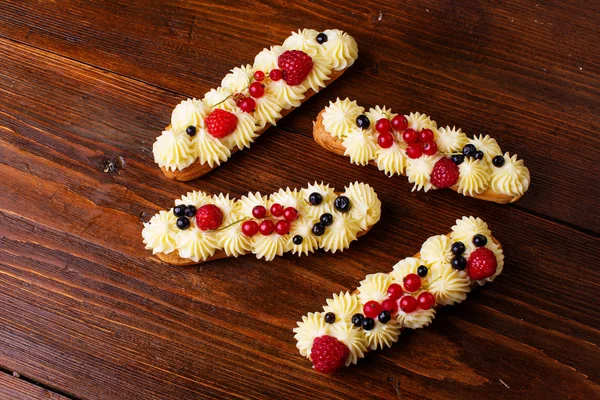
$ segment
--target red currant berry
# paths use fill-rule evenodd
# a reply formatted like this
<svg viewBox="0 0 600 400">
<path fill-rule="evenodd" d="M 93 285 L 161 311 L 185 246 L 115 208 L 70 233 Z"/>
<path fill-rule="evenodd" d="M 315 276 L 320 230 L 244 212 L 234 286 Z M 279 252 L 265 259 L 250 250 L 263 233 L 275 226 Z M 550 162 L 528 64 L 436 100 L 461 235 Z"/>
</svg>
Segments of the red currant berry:
<svg viewBox="0 0 600 400">
<path fill-rule="evenodd" d="M 388 133 L 383 133 L 379 134 L 377 139 L 378 145 L 382 148 L 389 148 L 393 145 L 394 141 L 392 134 Z"/>
<path fill-rule="evenodd" d="M 413 273 L 414 274 L 409 274 L 403 279 L 404 287 L 408 292 L 414 292 L 418 290 L 421 286 L 421 279 L 418 275 Z"/>
<path fill-rule="evenodd" d="M 404 141 L 408 144 L 413 143 L 417 141 L 418 137 L 417 132 L 412 129 L 407 129 L 402 133 L 402 137 Z"/>
<path fill-rule="evenodd" d="M 286 220 L 291 222 L 297 219 L 299 215 L 298 211 L 293 207 L 288 207 L 284 209 L 284 211 L 283 215 L 285 219 Z"/>
<path fill-rule="evenodd" d="M 281 78 L 282 80 L 283 75 L 282 71 L 278 69 L 275 69 L 269 72 L 269 76 L 272 81 L 279 81 Z"/>
<path fill-rule="evenodd" d="M 257 82 L 253 82 L 253 83 L 249 85 L 249 91 L 250 95 L 254 98 L 259 98 L 263 96 L 265 91 L 264 87 L 261 83 Z"/>
<path fill-rule="evenodd" d="M 282 206 L 280 204 L 276 203 L 270 207 L 270 209 L 271 215 L 275 217 L 279 217 L 283 215 L 284 214 L 284 210 Z"/>
<path fill-rule="evenodd" d="M 405 296 L 401 298 L 400 303 L 400 308 L 403 312 L 408 313 L 410 313 L 416 310 L 417 306 L 417 301 L 414 297 L 410 296 Z"/>
<path fill-rule="evenodd" d="M 412 143 L 407 147 L 406 152 L 407 156 L 412 159 L 416 159 L 421 157 L 423 153 L 423 146 L 419 143 Z"/>
<path fill-rule="evenodd" d="M 401 115 L 397 115 L 392 119 L 391 124 L 393 129 L 397 131 L 405 130 L 408 126 L 408 122 L 405 116 Z"/>
<path fill-rule="evenodd" d="M 422 310 L 427 310 L 433 307 L 435 303 L 435 298 L 432 293 L 427 292 L 423 292 L 418 296 L 417 301 L 419 308 L 424 309 Z"/>
<path fill-rule="evenodd" d="M 248 113 L 252 112 L 255 108 L 256 104 L 255 100 L 251 98 L 244 98 L 240 103 L 239 108 L 243 111 Z"/>
<path fill-rule="evenodd" d="M 289 233 L 291 225 L 289 221 L 285 220 L 279 220 L 275 225 L 275 232 L 280 235 L 285 235 Z"/>
<path fill-rule="evenodd" d="M 388 300 L 383 301 L 381 306 L 383 310 L 389 311 L 391 315 L 396 313 L 398 309 L 398 305 L 396 301 L 391 299 L 386 299 Z"/>
<path fill-rule="evenodd" d="M 259 231 L 262 235 L 267 236 L 273 233 L 275 226 L 273 222 L 269 220 L 263 220 L 259 226 Z"/>
<path fill-rule="evenodd" d="M 368 301 L 363 307 L 363 314 L 367 317 L 372 318 L 376 318 L 382 310 L 381 305 L 376 301 Z"/>
<path fill-rule="evenodd" d="M 254 79 L 259 82 L 264 80 L 265 76 L 264 72 L 259 70 L 254 73 Z"/>
<path fill-rule="evenodd" d="M 390 129 L 391 129 L 391 125 L 390 121 L 386 118 L 382 118 L 378 120 L 376 124 L 376 128 L 377 132 L 382 133 L 389 133 Z"/>
<path fill-rule="evenodd" d="M 257 222 L 253 221 L 247 221 L 243 223 L 241 228 L 242 232 L 245 236 L 251 237 L 258 233 L 259 229 Z"/>
<path fill-rule="evenodd" d="M 419 139 L 421 143 L 429 142 L 433 141 L 434 137 L 434 134 L 432 130 L 430 129 L 424 129 L 419 132 Z"/>
<path fill-rule="evenodd" d="M 402 296 L 403 290 L 401 285 L 396 283 L 393 283 L 388 287 L 387 292 L 389 299 L 396 300 L 400 298 Z"/>
<path fill-rule="evenodd" d="M 242 100 L 246 98 L 243 94 L 239 93 L 233 96 L 233 100 L 234 99 L 237 106 L 239 107 L 241 104 Z"/>
<path fill-rule="evenodd" d="M 252 212 L 253 217 L 256 218 L 261 219 L 265 217 L 266 215 L 266 209 L 265 207 L 261 205 L 256 205 L 258 206 L 253 207 Z"/>
<path fill-rule="evenodd" d="M 438 152 L 438 148 L 436 143 L 433 141 L 428 141 L 430 142 L 425 142 L 423 145 L 423 150 L 424 154 L 431 156 L 436 154 Z"/>
</svg>

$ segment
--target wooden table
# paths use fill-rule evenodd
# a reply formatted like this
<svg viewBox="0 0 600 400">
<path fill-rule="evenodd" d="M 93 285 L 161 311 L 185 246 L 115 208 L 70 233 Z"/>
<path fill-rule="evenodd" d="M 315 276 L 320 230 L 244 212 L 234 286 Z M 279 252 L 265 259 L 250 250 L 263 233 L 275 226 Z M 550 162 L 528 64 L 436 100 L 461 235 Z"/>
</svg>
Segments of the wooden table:
<svg viewBox="0 0 600 400">
<path fill-rule="evenodd" d="M 597 3 L 585 1 L 557 2 L 368 2 L 332 1 L 258 4 L 234 1 L 205 4 L 189 0 L 35 1 L 0 1 L 0 399 L 74 398 L 103 399 L 292 398 L 599 398 L 600 368 L 598 294 L 600 290 L 598 165 L 600 98 L 600 20 Z M 354 288 L 365 274 L 389 270 L 398 259 L 414 254 L 429 235 L 444 233 L 462 214 L 484 217 L 506 249 L 506 272 L 492 284 L 471 293 L 465 303 L 442 310 L 429 328 L 403 333 L 398 343 L 333 376 L 320 375 L 297 352 L 291 330 L 302 315 L 319 309 L 332 292 Z M 298 187 L 320 179 L 341 188 L 352 180 L 370 182 L 382 199 L 384 218 L 370 233 L 342 254 L 317 253 L 310 257 L 283 256 L 268 264 L 251 256 L 217 261 L 198 267 L 177 268 L 157 262 L 142 245 L 142 222 L 192 189 L 241 195 L 252 189 L 269 193 L 285 186 Z M 282 121 L 249 150 L 238 153 L 221 168 L 194 182 L 167 181 L 153 161 L 151 147 L 178 102 L 216 87 L 229 68 L 250 62 L 263 47 L 282 42 L 291 30 L 302 28 L 343 28 L 359 42 L 360 58 L 347 74 Z M 318 147 L 311 138 L 312 120 L 330 99 L 351 96 L 366 105 L 389 105 L 399 112 L 424 111 L 440 123 L 459 126 L 469 133 L 488 132 L 497 138 L 503 148 L 519 154 L 531 170 L 532 186 L 517 204 L 504 206 L 462 197 L 451 191 L 412 193 L 406 178 L 388 178 L 374 168 L 359 167 Z"/>
</svg>

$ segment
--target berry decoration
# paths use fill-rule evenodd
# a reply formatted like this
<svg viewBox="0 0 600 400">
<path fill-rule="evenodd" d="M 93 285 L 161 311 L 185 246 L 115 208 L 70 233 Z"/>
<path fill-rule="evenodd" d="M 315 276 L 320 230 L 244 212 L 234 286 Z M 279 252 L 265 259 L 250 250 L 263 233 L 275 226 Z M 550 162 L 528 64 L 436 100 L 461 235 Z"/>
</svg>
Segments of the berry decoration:
<svg viewBox="0 0 600 400">
<path fill-rule="evenodd" d="M 264 85 L 259 82 L 254 82 L 249 85 L 248 91 L 249 89 L 249 94 L 254 98 L 259 98 L 263 96 L 265 91 Z"/>
<path fill-rule="evenodd" d="M 312 232 L 315 236 L 322 236 L 325 232 L 326 227 L 320 223 L 317 223 L 313 225 Z"/>
<path fill-rule="evenodd" d="M 195 126 L 191 125 L 186 128 L 186 133 L 191 137 L 195 136 L 197 132 L 197 130 Z"/>
<path fill-rule="evenodd" d="M 289 233 L 291 226 L 290 222 L 286 220 L 279 220 L 275 225 L 275 232 L 280 235 L 285 235 Z"/>
<path fill-rule="evenodd" d="M 265 73 L 263 71 L 257 70 L 259 71 L 255 71 L 253 77 L 254 75 L 254 79 L 259 82 L 263 81 L 265 77 Z"/>
<path fill-rule="evenodd" d="M 251 237 L 257 234 L 259 230 L 259 226 L 257 222 L 255 221 L 244 221 L 246 222 L 242 223 L 241 229 L 243 234 L 248 237 Z"/>
<path fill-rule="evenodd" d="M 184 212 L 186 217 L 192 218 L 193 217 L 196 215 L 197 211 L 196 207 L 193 205 L 187 205 Z"/>
<path fill-rule="evenodd" d="M 467 265 L 469 277 L 473 280 L 479 280 L 488 278 L 496 273 L 497 265 L 497 260 L 495 254 L 489 249 L 481 246 L 470 254 Z"/>
<path fill-rule="evenodd" d="M 275 226 L 273 222 L 269 220 L 265 220 L 260 223 L 259 227 L 259 231 L 262 235 L 267 236 L 271 235 L 273 232 L 275 228 Z"/>
<path fill-rule="evenodd" d="M 495 167 L 499 168 L 503 166 L 505 164 L 505 160 L 503 156 L 501 155 L 497 155 L 492 159 L 492 163 Z"/>
<path fill-rule="evenodd" d="M 476 151 L 474 154 L 474 158 L 478 160 L 482 160 L 484 158 L 484 154 L 483 151 Z"/>
<path fill-rule="evenodd" d="M 188 218 L 184 216 L 180 217 L 179 217 L 176 222 L 177 227 L 181 230 L 185 230 L 186 229 L 190 226 L 190 222 Z"/>
<path fill-rule="evenodd" d="M 375 318 L 377 317 L 382 310 L 382 308 L 380 304 L 376 301 L 372 300 L 373 301 L 368 301 L 363 307 L 363 313 L 366 317 Z"/>
<path fill-rule="evenodd" d="M 370 121 L 368 117 L 365 115 L 359 115 L 356 119 L 356 123 L 359 128 L 364 129 L 368 129 L 370 125 Z"/>
<path fill-rule="evenodd" d="M 381 306 L 383 310 L 387 311 L 391 314 L 395 314 L 396 313 L 398 309 L 398 305 L 396 301 L 391 299 L 387 299 L 382 302 Z"/>
<path fill-rule="evenodd" d="M 385 133 L 389 133 L 391 128 L 391 124 L 389 120 L 386 118 L 380 118 L 376 123 L 375 127 L 377 131 L 378 132 L 382 134 Z"/>
<path fill-rule="evenodd" d="M 417 275 L 422 278 L 426 277 L 428 273 L 428 268 L 424 265 L 420 265 L 417 270 Z"/>
<path fill-rule="evenodd" d="M 357 313 L 353 315 L 351 321 L 354 326 L 359 327 L 362 325 L 363 321 L 365 318 L 363 314 Z"/>
<path fill-rule="evenodd" d="M 316 206 L 322 203 L 323 199 L 322 195 L 321 194 L 317 192 L 314 192 L 309 195 L 309 202 L 312 206 Z"/>
<path fill-rule="evenodd" d="M 282 71 L 278 69 L 274 69 L 269 72 L 269 76 L 272 81 L 278 81 L 282 79 L 283 75 Z"/>
<path fill-rule="evenodd" d="M 259 219 L 261 219 L 265 217 L 266 215 L 266 209 L 265 207 L 261 205 L 256 205 L 258 206 L 253 207 L 252 212 L 253 217 Z"/>
<path fill-rule="evenodd" d="M 456 164 L 449 159 L 444 157 L 437 161 L 431 173 L 430 180 L 433 185 L 438 188 L 445 188 L 455 185 L 459 178 L 459 170 Z"/>
<path fill-rule="evenodd" d="M 348 197 L 344 196 L 340 196 L 335 199 L 334 204 L 335 208 L 339 211 L 343 213 L 345 213 L 349 211 L 351 207 L 350 200 Z"/>
<path fill-rule="evenodd" d="M 404 141 L 408 144 L 410 144 L 416 142 L 418 138 L 417 132 L 415 130 L 411 129 L 407 129 L 402 133 L 402 137 Z"/>
<path fill-rule="evenodd" d="M 423 153 L 423 147 L 421 143 L 415 142 L 409 145 L 406 150 L 406 154 L 409 158 L 413 159 L 417 159 L 421 157 Z"/>
<path fill-rule="evenodd" d="M 421 286 L 421 278 L 416 274 L 412 273 L 405 276 L 403 280 L 404 288 L 409 292 L 414 292 L 418 291 Z"/>
<path fill-rule="evenodd" d="M 403 289 L 401 285 L 396 283 L 393 283 L 388 287 L 387 292 L 389 299 L 393 300 L 397 300 L 401 297 L 403 293 Z"/>
<path fill-rule="evenodd" d="M 378 314 L 379 323 L 380 322 L 384 324 L 385 324 L 390 321 L 391 317 L 390 312 L 386 310 L 385 310 Z"/>
<path fill-rule="evenodd" d="M 173 212 L 174 216 L 179 217 L 181 217 L 185 215 L 186 205 L 178 205 L 173 208 Z"/>
<path fill-rule="evenodd" d="M 468 144 L 463 147 L 462 152 L 465 157 L 471 157 L 475 155 L 473 154 L 477 151 L 475 146 L 472 144 Z"/>
<path fill-rule="evenodd" d="M 458 241 L 458 242 L 453 243 L 451 247 L 451 252 L 456 255 L 461 255 L 465 252 L 466 248 L 464 244 L 462 242 Z"/>
<path fill-rule="evenodd" d="M 392 119 L 391 124 L 393 129 L 397 131 L 401 131 L 406 129 L 408 126 L 408 122 L 405 116 L 403 115 L 397 115 Z"/>
<path fill-rule="evenodd" d="M 375 324 L 374 319 L 369 317 L 366 317 L 362 322 L 362 326 L 364 330 L 368 331 L 373 329 Z"/>
<path fill-rule="evenodd" d="M 208 204 L 199 208 L 196 213 L 196 223 L 199 228 L 204 231 L 217 229 L 221 226 L 223 219 L 223 214 L 220 208 L 213 204 Z"/>
<path fill-rule="evenodd" d="M 291 222 L 297 219 L 299 215 L 298 211 L 293 207 L 286 207 L 283 213 L 284 219 Z"/>
<path fill-rule="evenodd" d="M 333 218 L 332 214 L 328 213 L 325 213 L 320 216 L 320 224 L 321 224 L 327 227 L 328 226 L 330 226 L 333 222 Z"/>
<path fill-rule="evenodd" d="M 405 296 L 400 299 L 400 310 L 401 310 L 406 313 L 410 313 L 416 310 L 417 306 L 417 301 L 414 297 L 410 296 Z"/>
<path fill-rule="evenodd" d="M 292 239 L 293 244 L 296 245 L 301 245 L 303 242 L 303 237 L 300 235 L 295 235 Z"/>
<path fill-rule="evenodd" d="M 379 134 L 377 139 L 378 145 L 382 148 L 386 149 L 391 147 L 394 143 L 394 139 L 391 133 L 383 133 Z"/>
<path fill-rule="evenodd" d="M 465 156 L 461 154 L 454 154 L 456 155 L 452 155 L 451 158 L 452 162 L 456 164 L 457 166 L 463 163 L 465 158 Z"/>
<path fill-rule="evenodd" d="M 422 143 L 431 142 L 434 140 L 434 132 L 430 129 L 424 129 L 419 132 L 419 139 Z"/>
<path fill-rule="evenodd" d="M 488 240 L 487 239 L 484 235 L 480 234 L 476 234 L 473 238 L 472 243 L 477 247 L 484 247 L 487 243 Z"/>
<path fill-rule="evenodd" d="M 424 154 L 431 156 L 437 154 L 438 150 L 437 144 L 433 141 L 423 142 L 423 150 Z"/>
<path fill-rule="evenodd" d="M 326 34 L 324 33 L 319 33 L 316 37 L 316 39 L 317 43 L 322 44 L 328 41 L 328 38 Z"/>
<path fill-rule="evenodd" d="M 236 129 L 238 121 L 236 116 L 232 113 L 225 110 L 219 109 L 214 109 L 205 119 L 205 124 L 207 128 L 209 134 L 216 138 L 221 138 L 225 137 L 230 134 Z"/>
<path fill-rule="evenodd" d="M 310 357 L 315 369 L 320 372 L 327 374 L 331 374 L 341 367 L 344 366 L 349 354 L 349 348 L 337 339 L 331 336 L 325 335 L 314 339 Z"/>
<path fill-rule="evenodd" d="M 462 256 L 455 256 L 451 261 L 451 266 L 455 269 L 459 270 L 463 270 L 466 268 L 467 264 L 467 260 Z"/>
<path fill-rule="evenodd" d="M 252 98 L 245 98 L 239 103 L 239 108 L 243 111 L 247 113 L 251 113 L 255 110 L 256 104 L 255 100 Z"/>
<path fill-rule="evenodd" d="M 418 307 L 424 310 L 427 310 L 431 308 L 435 305 L 435 297 L 429 292 L 422 292 L 418 297 L 417 299 Z"/>
<path fill-rule="evenodd" d="M 303 51 L 297 50 L 287 50 L 278 57 L 278 65 L 283 73 L 283 78 L 288 85 L 300 85 L 309 74 L 313 67 L 313 62 L 311 57 Z"/>
<path fill-rule="evenodd" d="M 324 317 L 324 321 L 329 324 L 333 324 L 336 320 L 336 316 L 335 315 L 333 312 L 327 312 Z"/>
<path fill-rule="evenodd" d="M 280 217 L 284 214 L 284 210 L 282 206 L 280 204 L 276 203 L 270 207 L 270 209 L 271 215 L 275 217 Z"/>
</svg>

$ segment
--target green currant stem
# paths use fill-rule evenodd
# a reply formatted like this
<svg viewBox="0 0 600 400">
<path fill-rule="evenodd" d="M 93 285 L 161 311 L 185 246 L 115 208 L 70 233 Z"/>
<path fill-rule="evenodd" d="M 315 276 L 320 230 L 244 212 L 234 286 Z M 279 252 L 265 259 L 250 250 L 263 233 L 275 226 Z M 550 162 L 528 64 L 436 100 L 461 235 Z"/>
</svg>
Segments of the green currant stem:
<svg viewBox="0 0 600 400">
<path fill-rule="evenodd" d="M 240 94 L 248 89 L 254 78 L 250 76 L 248 85 L 240 92 L 238 93 L 233 93 L 228 96 L 221 101 L 209 107 L 212 108 L 213 108 L 223 103 L 230 98 L 236 95 L 236 94 Z"/>
<path fill-rule="evenodd" d="M 208 231 L 210 232 L 214 232 L 224 230 L 232 226 L 248 219 L 250 219 L 247 217 L 245 217 L 232 223 L 224 227 L 213 230 Z"/>
</svg>

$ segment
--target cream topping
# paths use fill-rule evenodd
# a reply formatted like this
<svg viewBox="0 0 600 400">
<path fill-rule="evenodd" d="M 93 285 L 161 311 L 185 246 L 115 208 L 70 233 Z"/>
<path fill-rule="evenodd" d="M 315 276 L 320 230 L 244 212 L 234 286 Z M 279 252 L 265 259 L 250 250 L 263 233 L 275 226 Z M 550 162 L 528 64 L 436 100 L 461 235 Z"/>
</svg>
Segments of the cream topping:
<svg viewBox="0 0 600 400">
<path fill-rule="evenodd" d="M 205 204 L 209 202 L 211 198 L 211 196 L 201 191 L 192 191 L 183 196 L 179 199 L 175 200 L 175 205 L 192 205 L 198 208 Z"/>
<path fill-rule="evenodd" d="M 435 316 L 436 311 L 432 307 L 432 309 L 425 310 L 418 308 L 416 310 L 410 313 L 406 313 L 401 310 L 398 311 L 397 319 L 403 327 L 414 329 L 422 328 L 429 325 L 432 321 Z"/>
<path fill-rule="evenodd" d="M 328 332 L 327 325 L 324 321 L 322 313 L 319 312 L 315 313 L 308 313 L 308 315 L 302 317 L 302 321 L 297 323 L 297 327 L 293 329 L 297 343 L 296 345 L 300 352 L 300 354 L 306 357 L 310 357 L 314 339 L 327 334 Z"/>
<path fill-rule="evenodd" d="M 488 187 L 490 179 L 489 167 L 484 160 L 478 160 L 474 158 L 466 158 L 459 166 L 459 174 L 458 187 L 457 191 L 463 195 L 474 196 L 483 192 Z"/>
<path fill-rule="evenodd" d="M 332 61 L 332 68 L 335 70 L 341 70 L 350 67 L 358 57 L 358 47 L 356 42 L 353 37 L 352 37 L 346 33 L 336 29 L 331 30 L 326 30 L 323 32 L 328 38 L 327 42 L 323 43 L 323 47 L 325 51 L 325 55 Z"/>
<path fill-rule="evenodd" d="M 254 113 L 258 127 L 262 129 L 268 124 L 275 126 L 278 119 L 282 118 L 281 112 L 282 108 L 279 104 L 276 97 L 271 88 L 267 85 L 265 88 L 265 94 L 261 97 L 254 100 L 256 104 Z"/>
<path fill-rule="evenodd" d="M 437 133 L 436 143 L 440 152 L 447 153 L 454 153 L 461 152 L 464 146 L 468 143 L 468 137 L 464 134 L 460 128 L 446 126 L 438 128 Z"/>
<path fill-rule="evenodd" d="M 209 114 L 210 109 L 204 105 L 204 103 L 200 100 L 194 98 L 185 100 L 176 106 L 172 113 L 171 120 L 171 129 L 177 133 L 185 133 L 188 126 L 194 126 L 197 128 L 204 127 L 204 118 Z"/>
<path fill-rule="evenodd" d="M 357 328 L 346 322 L 337 322 L 330 328 L 330 334 L 347 346 L 349 350 L 349 354 L 345 364 L 347 366 L 357 363 L 358 359 L 363 358 L 367 350 L 367 340 L 361 331 Z"/>
<path fill-rule="evenodd" d="M 392 110 L 384 106 L 383 108 L 377 105 L 373 108 L 370 108 L 369 111 L 365 112 L 365 115 L 369 118 L 370 122 L 373 126 L 377 123 L 379 119 L 387 119 L 391 121 L 398 113 L 392 113 Z"/>
<path fill-rule="evenodd" d="M 207 164 L 212 168 L 215 164 L 218 165 L 222 162 L 226 161 L 231 155 L 230 149 L 226 146 L 218 139 L 209 134 L 205 129 L 200 129 L 197 133 L 193 140 L 196 148 L 199 161 L 202 164 Z"/>
<path fill-rule="evenodd" d="M 448 264 L 438 264 L 430 269 L 428 276 L 430 273 L 430 283 L 428 291 L 434 295 L 436 299 L 436 303 L 442 305 L 451 305 L 455 303 L 459 303 L 466 299 L 466 294 L 471 291 L 470 284 L 470 280 L 466 272 L 457 270 L 453 268 Z"/>
<path fill-rule="evenodd" d="M 375 322 L 374 328 L 368 331 L 365 331 L 365 335 L 370 350 L 382 349 L 385 347 L 391 347 L 393 343 L 397 342 L 399 336 L 401 331 L 401 323 L 394 319 L 392 319 L 384 324 L 378 321 Z"/>
<path fill-rule="evenodd" d="M 332 203 L 337 196 L 333 188 L 331 188 L 327 185 L 322 182 L 320 184 L 315 181 L 314 183 L 308 185 L 308 187 L 301 190 L 302 196 L 307 205 L 307 211 L 310 216 L 319 218 L 323 213 L 331 213 L 333 208 Z M 318 205 L 312 206 L 309 202 L 309 196 L 313 193 L 319 193 L 322 197 L 323 201 Z"/>
<path fill-rule="evenodd" d="M 342 321 L 350 323 L 353 315 L 362 312 L 362 307 L 357 296 L 348 292 L 340 292 L 339 295 L 334 293 L 332 299 L 327 299 L 326 301 L 327 305 L 323 307 L 324 313 L 333 312 L 336 317 L 336 321 Z"/>
<path fill-rule="evenodd" d="M 285 252 L 291 249 L 290 243 L 288 235 L 280 235 L 276 233 L 266 236 L 259 233 L 251 237 L 252 251 L 258 259 L 264 258 L 267 261 L 271 261 L 277 256 L 281 256 Z"/>
<path fill-rule="evenodd" d="M 434 131 L 434 134 L 436 134 L 437 128 L 437 123 L 428 116 L 426 114 L 422 114 L 418 112 L 414 112 L 404 116 L 407 118 L 408 124 L 408 128 L 411 128 L 418 132 L 424 129 L 430 129 Z"/>
<path fill-rule="evenodd" d="M 315 251 L 319 247 L 317 237 L 312 234 L 312 228 L 315 223 L 318 222 L 318 217 L 312 217 L 307 214 L 294 221 L 292 225 L 289 235 L 288 234 L 292 253 L 300 256 L 304 254 L 307 255 Z M 302 243 L 298 245 L 293 244 L 292 240 L 295 235 L 300 235 L 303 239 Z"/>
<path fill-rule="evenodd" d="M 278 69 L 278 58 L 284 51 L 283 46 L 271 46 L 269 49 L 265 48 L 261 52 L 257 54 L 254 60 L 254 70 L 261 70 L 267 75 L 270 71 L 274 69 Z"/>
<path fill-rule="evenodd" d="M 420 252 L 421 259 L 425 261 L 429 265 L 437 266 L 442 265 L 449 265 L 454 255 L 451 250 L 452 242 L 448 236 L 444 235 L 435 235 L 437 236 L 432 236 L 425 241 L 422 246 Z"/>
<path fill-rule="evenodd" d="M 324 234 L 318 239 L 322 248 L 326 251 L 330 251 L 334 254 L 337 250 L 342 251 L 350 246 L 350 242 L 351 242 L 357 239 L 357 235 L 361 230 L 359 223 L 347 213 L 342 213 L 338 211 L 333 211 L 333 224 L 326 229 Z"/>
<path fill-rule="evenodd" d="M 278 105 L 284 109 L 289 109 L 293 107 L 299 107 L 302 101 L 305 97 L 304 93 L 306 89 L 301 85 L 288 85 L 286 81 L 282 79 L 275 81 L 270 81 L 267 85 L 269 92 L 273 94 L 274 101 L 276 101 Z"/>
<path fill-rule="evenodd" d="M 174 251 L 177 245 L 175 239 L 178 230 L 176 226 L 176 221 L 177 219 L 172 212 L 163 210 L 151 218 L 148 223 L 144 223 L 144 227 L 142 231 L 143 243 L 146 244 L 145 248 L 153 251 L 153 254 L 160 253 L 168 254 Z"/>
<path fill-rule="evenodd" d="M 229 225 L 239 220 L 244 217 L 240 211 L 241 209 L 241 204 L 235 199 L 229 197 L 229 193 L 224 195 L 221 192 L 220 194 L 214 195 L 206 202 L 203 204 L 212 204 L 217 205 L 223 214 L 223 226 Z"/>
<path fill-rule="evenodd" d="M 387 290 L 392 282 L 392 278 L 389 274 L 381 273 L 367 275 L 364 280 L 361 281 L 357 290 L 359 291 L 358 296 L 362 304 L 364 304 L 372 300 L 380 302 L 387 299 Z"/>
<path fill-rule="evenodd" d="M 353 219 L 358 223 L 361 230 L 365 230 L 379 221 L 381 216 L 381 202 L 373 188 L 367 184 L 359 182 L 354 182 L 347 186 L 343 195 L 349 198 L 351 207 L 349 212 Z"/>
<path fill-rule="evenodd" d="M 430 177 L 436 162 L 443 156 L 438 153 L 438 154 L 431 156 L 424 155 L 416 159 L 408 159 L 408 165 L 406 169 L 406 174 L 410 183 L 414 183 L 412 191 L 422 189 L 426 192 L 435 187 L 431 184 Z"/>
<path fill-rule="evenodd" d="M 494 192 L 515 196 L 521 196 L 527 191 L 530 183 L 530 174 L 528 169 L 522 160 L 517 160 L 516 154 L 511 157 L 509 153 L 505 153 L 504 158 L 505 162 L 503 166 L 498 168 L 499 167 L 491 166 L 491 180 L 490 185 Z"/>
<path fill-rule="evenodd" d="M 233 93 L 241 92 L 246 89 L 249 85 L 254 73 L 253 66 L 248 64 L 240 67 L 236 67 L 232 69 L 230 73 L 225 76 L 221 82 L 221 87 L 227 89 Z"/>
<path fill-rule="evenodd" d="M 220 245 L 228 257 L 237 257 L 246 254 L 252 250 L 252 246 L 249 238 L 242 233 L 241 228 L 242 223 L 240 222 L 225 227 L 217 232 L 217 238 Z"/>
<path fill-rule="evenodd" d="M 468 245 L 472 243 L 473 236 L 477 234 L 481 234 L 489 238 L 491 237 L 491 233 L 486 222 L 477 217 L 470 216 L 468 217 L 464 216 L 460 219 L 456 220 L 456 224 L 452 227 L 452 231 L 450 236 L 453 242 L 459 241 L 466 245 Z"/>
<path fill-rule="evenodd" d="M 217 249 L 220 247 L 217 238 L 216 232 L 208 231 L 203 231 L 197 228 L 192 228 L 192 224 L 195 227 L 195 223 L 192 218 L 190 228 L 178 232 L 176 236 L 177 248 L 180 257 L 190 259 L 196 262 L 203 261 L 214 255 Z"/>
<path fill-rule="evenodd" d="M 252 115 L 241 110 L 237 105 L 231 112 L 237 117 L 237 124 L 236 128 L 232 133 L 221 139 L 221 142 L 231 150 L 235 148 L 242 149 L 245 147 L 250 147 L 250 145 L 258 135 L 255 133 L 258 128 L 256 125 L 256 121 Z"/>
<path fill-rule="evenodd" d="M 212 89 L 206 93 L 202 101 L 207 108 L 212 109 L 217 108 L 224 109 L 229 111 L 233 110 L 236 106 L 234 99 L 232 97 L 233 92 L 226 88 L 220 87 L 216 89 Z"/>
<path fill-rule="evenodd" d="M 425 264 L 420 258 L 408 257 L 402 260 L 401 260 L 395 264 L 392 271 L 390 275 L 394 283 L 403 284 L 403 280 L 407 275 L 411 274 L 416 273 L 419 266 Z"/>
<path fill-rule="evenodd" d="M 356 118 L 364 112 L 364 108 L 359 106 L 356 101 L 351 101 L 347 98 L 343 100 L 338 99 L 334 102 L 330 102 L 329 106 L 325 107 L 323 114 L 323 125 L 326 131 L 331 135 L 340 139 L 345 138 L 349 131 L 356 127 Z"/>
<path fill-rule="evenodd" d="M 319 32 L 313 29 L 307 29 L 305 28 L 296 32 L 292 32 L 290 36 L 285 40 L 282 46 L 284 50 L 299 50 L 303 51 L 312 57 L 323 52 L 322 46 L 315 40 Z"/>
<path fill-rule="evenodd" d="M 479 135 L 474 137 L 468 141 L 468 144 L 473 144 L 476 148 L 484 153 L 484 157 L 483 159 L 487 164 L 491 164 L 493 158 L 497 155 L 502 155 L 501 150 L 496 140 L 488 135 Z"/>
<path fill-rule="evenodd" d="M 331 64 L 328 59 L 320 54 L 315 54 L 317 55 L 312 56 L 313 66 L 307 77 L 303 83 L 303 85 L 306 89 L 311 88 L 314 92 L 318 93 L 320 89 L 326 86 L 326 81 L 332 79 L 330 78 L 331 72 Z"/>
<path fill-rule="evenodd" d="M 349 156 L 351 162 L 360 165 L 366 165 L 375 158 L 377 150 L 379 149 L 376 138 L 371 129 L 362 129 L 354 126 L 347 134 L 342 143 L 345 149 L 344 155 Z"/>
<path fill-rule="evenodd" d="M 385 172 L 386 175 L 391 177 L 393 174 L 402 175 L 405 170 L 409 160 L 405 153 L 406 145 L 402 142 L 394 141 L 393 145 L 388 148 L 378 148 L 375 157 L 378 169 Z"/>
<path fill-rule="evenodd" d="M 162 135 L 158 137 L 153 146 L 154 161 L 160 166 L 172 171 L 181 170 L 192 164 L 196 157 L 196 151 L 192 140 L 190 140 L 190 136 L 185 133 L 177 134 L 171 130 L 162 131 Z"/>
</svg>

